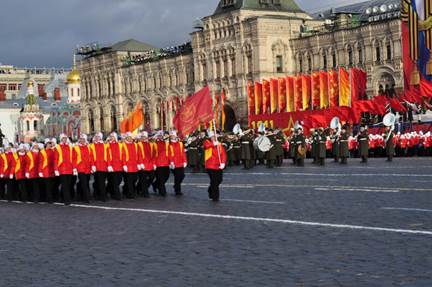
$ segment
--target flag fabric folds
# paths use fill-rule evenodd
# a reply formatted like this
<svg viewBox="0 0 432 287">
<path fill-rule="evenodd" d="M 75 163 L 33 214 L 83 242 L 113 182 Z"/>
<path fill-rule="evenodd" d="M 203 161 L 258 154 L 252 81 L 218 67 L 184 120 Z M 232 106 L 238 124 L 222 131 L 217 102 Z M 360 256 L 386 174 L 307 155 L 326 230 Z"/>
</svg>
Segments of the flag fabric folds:
<svg viewBox="0 0 432 287">
<path fill-rule="evenodd" d="M 270 113 L 276 113 L 278 110 L 278 92 L 279 94 L 278 85 L 278 80 L 276 79 L 271 79 L 270 82 L 270 104 L 271 108 Z"/>
<path fill-rule="evenodd" d="M 366 72 L 362 70 L 357 68 L 353 68 L 352 70 L 351 68 L 351 103 L 352 103 L 358 100 L 365 100 L 366 98 L 367 78 L 367 74 Z"/>
<path fill-rule="evenodd" d="M 278 81 L 278 111 L 281 112 L 285 112 L 286 110 L 287 102 L 287 98 L 286 93 L 287 95 L 287 90 L 286 79 L 284 78 L 279 78 Z"/>
<path fill-rule="evenodd" d="M 321 109 L 323 109 L 329 106 L 329 85 L 328 76 L 327 72 L 322 71 L 319 73 L 320 81 L 320 105 Z"/>
<path fill-rule="evenodd" d="M 321 107 L 320 92 L 320 73 L 318 72 L 313 72 L 311 76 L 312 96 L 312 111 Z"/>
<path fill-rule="evenodd" d="M 351 106 L 351 97 L 350 80 L 350 76 L 348 72 L 343 68 L 339 68 L 339 83 L 340 87 L 339 98 L 339 106 L 342 107 L 347 107 Z"/>
<path fill-rule="evenodd" d="M 302 91 L 302 77 L 300 76 L 296 76 L 298 77 L 294 77 L 294 105 L 295 111 L 301 111 L 303 110 Z"/>
<path fill-rule="evenodd" d="M 249 115 L 253 115 L 256 114 L 256 106 L 255 89 L 253 84 L 249 82 L 247 87 L 248 103 L 248 113 Z"/>
<path fill-rule="evenodd" d="M 200 127 L 201 124 L 205 124 L 209 122 L 213 119 L 214 115 L 212 108 L 212 97 L 208 86 L 197 92 L 192 96 L 188 97 L 179 111 L 174 118 L 173 122 L 176 129 L 181 135 L 185 136 L 191 133 L 195 130 Z"/>
<path fill-rule="evenodd" d="M 286 111 L 289 112 L 293 112 L 295 111 L 294 96 L 294 78 L 292 77 L 286 77 L 286 104 L 287 108 Z"/>
<path fill-rule="evenodd" d="M 311 98 L 311 76 L 307 75 L 304 75 L 300 78 L 302 78 L 302 103 L 303 110 L 308 110 L 310 106 Z"/>
<path fill-rule="evenodd" d="M 135 107 L 135 108 L 126 118 L 121 121 L 120 126 L 120 131 L 121 133 L 132 132 L 138 129 L 144 122 L 144 114 L 143 107 L 141 103 L 138 103 Z"/>
<path fill-rule="evenodd" d="M 254 85 L 255 103 L 255 114 L 258 115 L 262 113 L 264 111 L 262 110 L 263 104 L 263 99 L 262 94 L 263 88 L 261 83 L 257 82 L 256 81 Z"/>
<path fill-rule="evenodd" d="M 271 91 L 270 82 L 266 80 L 263 80 L 262 83 L 263 104 L 263 109 L 262 113 L 264 114 L 268 114 L 270 109 L 270 96 Z"/>
<path fill-rule="evenodd" d="M 329 88 L 329 101 L 330 107 L 335 107 L 339 106 L 339 83 L 338 74 L 335 70 L 331 70 L 328 72 Z"/>
<path fill-rule="evenodd" d="M 226 119 L 225 108 L 226 96 L 225 91 L 226 90 L 222 89 L 221 94 L 221 130 L 224 131 L 225 131 L 225 125 Z"/>
</svg>

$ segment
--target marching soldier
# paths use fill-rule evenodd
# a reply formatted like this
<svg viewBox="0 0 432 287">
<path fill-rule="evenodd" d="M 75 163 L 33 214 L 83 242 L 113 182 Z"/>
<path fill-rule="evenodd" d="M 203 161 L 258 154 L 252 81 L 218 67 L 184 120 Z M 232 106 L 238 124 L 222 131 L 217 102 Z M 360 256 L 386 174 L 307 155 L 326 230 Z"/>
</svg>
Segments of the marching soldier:
<svg viewBox="0 0 432 287">
<path fill-rule="evenodd" d="M 15 180 L 14 182 L 16 163 L 16 158 L 14 149 L 12 144 L 10 144 L 5 147 L 6 162 L 7 161 L 6 165 L 7 165 L 4 172 L 5 178 L 7 178 L 6 184 L 7 194 L 7 200 L 10 201 L 17 199 L 17 188 Z"/>
<path fill-rule="evenodd" d="M 300 167 L 304 167 L 304 160 L 306 156 L 306 145 L 305 138 L 303 134 L 303 128 L 299 127 L 296 132 L 295 139 L 295 153 L 296 165 Z"/>
<path fill-rule="evenodd" d="M 340 137 L 339 138 L 339 155 L 341 159 L 341 164 L 347 164 L 347 160 L 349 156 L 349 145 L 348 147 L 349 137 L 346 128 L 342 128 Z"/>
<path fill-rule="evenodd" d="M 357 138 L 357 139 L 359 143 L 360 152 L 360 156 L 362 160 L 361 162 L 363 163 L 367 163 L 369 154 L 369 136 L 367 130 L 363 125 L 361 128 L 360 126 L 360 132 Z"/>
<path fill-rule="evenodd" d="M 314 129 L 312 129 L 310 130 L 311 134 L 311 156 L 313 159 L 313 164 L 317 164 L 319 161 L 318 153 L 319 137 L 318 131 Z"/>
<path fill-rule="evenodd" d="M 326 153 L 326 140 L 327 138 L 325 132 L 323 128 L 319 128 L 318 133 L 318 135 L 316 139 L 318 140 L 317 150 L 318 162 L 319 165 L 323 166 L 325 165 Z"/>
<path fill-rule="evenodd" d="M 266 164 L 269 169 L 270 166 L 271 168 L 273 164 L 268 158 L 268 151 L 267 154 L 258 149 L 255 150 L 255 146 L 253 149 L 252 147 L 252 152 L 255 152 L 256 158 L 258 160 L 258 164 L 261 165 L 265 164 L 265 160 L 267 161 Z M 263 131 L 259 132 L 257 136 L 260 137 L 264 136 L 265 135 Z M 270 140 L 272 140 L 271 138 Z"/>
<path fill-rule="evenodd" d="M 92 166 L 93 166 L 93 158 L 91 154 L 91 151 L 88 145 L 87 135 L 81 134 L 77 145 L 74 146 L 73 161 L 78 175 L 77 192 L 81 200 L 85 203 L 90 203 L 90 189 L 89 184 Z"/>
<path fill-rule="evenodd" d="M 295 129 L 291 129 L 291 134 L 289 138 L 289 155 L 293 162 L 293 165 L 296 165 L 296 144 L 295 137 L 296 139 L 296 134 L 294 130 Z"/>
<path fill-rule="evenodd" d="M 273 168 L 275 164 L 277 157 L 276 142 L 276 138 L 272 130 L 268 130 L 267 135 L 270 141 L 272 146 L 269 151 L 265 154 L 267 168 Z"/>
<path fill-rule="evenodd" d="M 275 163 L 278 167 L 282 166 L 284 157 L 284 151 L 283 147 L 285 139 L 285 138 L 282 131 L 281 130 L 277 130 L 276 132 L 275 141 L 275 147 L 276 159 L 276 163 Z"/>
<path fill-rule="evenodd" d="M 198 149 L 199 140 L 197 132 L 195 132 L 187 138 L 187 140 L 185 146 L 187 150 L 187 159 L 189 167 L 192 168 L 192 172 L 195 173 L 199 172 L 200 162 L 200 157 Z"/>
<path fill-rule="evenodd" d="M 136 189 L 137 175 L 138 171 L 141 167 L 138 157 L 139 156 L 138 149 L 138 145 L 134 141 L 131 133 L 129 131 L 125 136 L 125 141 L 122 145 L 122 159 L 123 169 L 125 173 L 125 196 L 130 199 L 136 198 L 137 194 Z"/>
<path fill-rule="evenodd" d="M 239 138 L 237 135 L 233 135 L 233 156 L 233 163 L 235 166 L 239 166 L 241 162 L 241 143 Z"/>
<path fill-rule="evenodd" d="M 244 169 L 248 170 L 252 168 L 253 167 L 253 163 L 255 160 L 255 152 L 253 148 L 253 140 L 249 133 L 244 133 L 241 137 L 240 139 L 241 143 L 241 160 L 243 161 Z"/>
<path fill-rule="evenodd" d="M 170 173 L 169 164 L 170 166 L 169 153 L 170 151 L 168 138 L 165 137 L 163 131 L 160 131 L 157 135 L 156 139 L 155 148 L 155 153 L 156 175 L 156 187 L 159 195 L 165 197 L 166 195 L 166 183 L 169 179 Z"/>
<path fill-rule="evenodd" d="M 41 198 L 48 203 L 51 204 L 54 202 L 54 193 L 57 193 L 59 191 L 55 191 L 57 188 L 56 179 L 54 171 L 55 170 L 54 166 L 55 148 L 54 144 L 53 139 L 46 138 L 45 141 L 45 149 L 40 150 L 40 157 L 38 170 L 39 172 L 39 176 L 42 180 Z"/>
<path fill-rule="evenodd" d="M 209 134 L 209 139 L 205 140 L 203 145 L 205 153 L 205 166 L 210 179 L 210 185 L 208 189 L 209 198 L 216 202 L 219 201 L 220 196 L 220 192 L 219 187 L 223 180 L 223 170 L 225 169 L 227 157 L 225 151 L 217 140 L 217 136 L 212 130 Z"/>
<path fill-rule="evenodd" d="M 28 198 L 28 176 L 26 173 L 27 166 L 29 163 L 28 153 L 29 147 L 25 144 L 21 144 L 18 148 L 17 152 L 15 155 L 15 163 L 16 161 L 15 170 L 15 178 L 18 184 L 18 200 L 23 202 L 27 202 Z"/>
<path fill-rule="evenodd" d="M 70 146 L 68 138 L 65 134 L 60 134 L 60 144 L 56 146 L 56 151 L 54 154 L 54 170 L 55 176 L 59 177 L 60 181 L 61 189 L 61 193 L 63 197 L 63 203 L 66 205 L 70 205 L 72 200 L 71 201 L 72 187 L 72 179 L 76 172 L 74 168 L 73 161 L 73 148 Z"/>
<path fill-rule="evenodd" d="M 138 190 L 141 192 L 142 196 L 146 198 L 150 197 L 148 189 L 153 181 L 155 176 L 154 175 L 154 171 L 156 167 L 154 164 L 154 145 L 149 141 L 148 132 L 143 132 L 140 136 L 140 140 L 138 144 L 138 150 L 140 154 L 139 157 L 140 170 L 138 173 L 139 180 L 138 183 Z"/>
<path fill-rule="evenodd" d="M 31 151 L 28 152 L 29 163 L 26 168 L 26 177 L 29 182 L 29 190 L 31 193 L 31 198 L 34 203 L 38 203 L 40 199 L 40 190 L 41 180 L 39 177 L 39 172 L 40 150 L 44 148 L 37 143 L 33 143 Z"/>
<path fill-rule="evenodd" d="M 108 139 L 109 151 L 109 163 L 107 177 L 107 193 L 111 195 L 111 199 L 116 200 L 121 200 L 120 185 L 122 181 L 123 168 L 122 157 L 122 143 L 119 142 L 117 133 L 114 132 L 110 134 Z"/>
<path fill-rule="evenodd" d="M 182 196 L 183 194 L 181 190 L 181 185 L 185 177 L 185 167 L 187 166 L 185 150 L 184 149 L 184 143 L 180 142 L 176 131 L 170 131 L 170 151 L 169 155 L 170 167 L 174 176 L 174 190 L 176 196 Z"/>
<path fill-rule="evenodd" d="M 7 179 L 5 177 L 5 173 L 8 167 L 7 164 L 7 158 L 5 153 L 4 152 L 3 148 L 0 148 L 0 200 L 1 200 L 5 199 L 6 191 L 6 183 Z"/>
<path fill-rule="evenodd" d="M 394 132 L 392 128 L 387 126 L 385 136 L 386 141 L 385 145 L 386 149 L 387 161 L 392 162 L 394 156 L 395 150 L 393 138 L 394 138 Z"/>
<path fill-rule="evenodd" d="M 339 137 L 340 135 L 338 130 L 337 129 L 333 131 L 331 137 L 330 137 L 332 144 L 332 155 L 334 159 L 334 162 L 339 162 Z"/>
<path fill-rule="evenodd" d="M 91 153 L 93 166 L 91 167 L 94 178 L 94 198 L 103 202 L 107 202 L 106 184 L 108 169 L 110 162 L 110 156 L 109 145 L 103 142 L 103 137 L 102 133 L 97 133 L 93 139 L 93 143 L 89 145 Z"/>
</svg>

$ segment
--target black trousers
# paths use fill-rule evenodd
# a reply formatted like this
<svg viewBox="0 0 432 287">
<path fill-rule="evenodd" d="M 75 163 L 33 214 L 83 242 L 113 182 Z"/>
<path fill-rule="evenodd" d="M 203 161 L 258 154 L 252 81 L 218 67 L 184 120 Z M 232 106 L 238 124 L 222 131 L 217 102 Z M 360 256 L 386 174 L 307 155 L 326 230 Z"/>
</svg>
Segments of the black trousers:
<svg viewBox="0 0 432 287">
<path fill-rule="evenodd" d="M 18 200 L 19 200 L 23 202 L 27 202 L 28 198 L 28 180 L 26 179 L 21 179 L 19 180 L 18 181 L 18 191 L 19 189 Z"/>
<path fill-rule="evenodd" d="M 300 167 L 303 167 L 304 165 L 304 158 L 296 158 L 296 165 Z"/>
<path fill-rule="evenodd" d="M 153 182 L 155 176 L 153 171 L 147 171 L 143 170 L 138 172 L 138 190 L 141 195 L 145 197 L 149 197 L 149 193 L 148 189 Z"/>
<path fill-rule="evenodd" d="M 158 191 L 161 196 L 166 196 L 166 187 L 165 185 L 169 178 L 170 172 L 169 167 L 158 167 L 156 170 L 156 184 Z"/>
<path fill-rule="evenodd" d="M 89 184 L 90 178 L 90 174 L 79 173 L 78 175 L 77 192 L 78 190 L 77 195 L 78 193 L 79 197 L 83 202 L 88 203 L 90 202 L 90 189 Z"/>
<path fill-rule="evenodd" d="M 181 185 L 185 177 L 185 169 L 183 168 L 177 168 L 173 170 L 172 171 L 172 172 L 174 176 L 174 190 L 177 195 L 181 195 L 182 194 L 181 189 Z"/>
<path fill-rule="evenodd" d="M 136 190 L 137 174 L 138 173 L 134 173 L 128 172 L 125 175 L 125 196 L 128 198 L 136 198 L 137 194 Z"/>
<path fill-rule="evenodd" d="M 0 198 L 1 200 L 5 199 L 6 193 L 6 184 L 7 180 L 5 178 L 1 178 L 3 179 L 0 179 Z"/>
<path fill-rule="evenodd" d="M 107 200 L 106 187 L 106 183 L 107 173 L 105 172 L 96 172 L 95 174 L 94 172 L 94 177 L 95 183 L 94 181 L 95 193 L 95 198 L 104 202 L 108 201 Z"/>
<path fill-rule="evenodd" d="M 122 179 L 122 172 L 111 172 L 113 173 L 108 173 L 107 177 L 108 177 L 107 191 L 110 195 L 111 199 L 117 200 L 121 200 L 120 186 Z"/>
<path fill-rule="evenodd" d="M 216 170 L 208 169 L 207 172 L 209 176 L 210 180 L 210 185 L 208 189 L 209 197 L 211 199 L 214 201 L 219 201 L 220 195 L 219 185 L 223 182 L 223 170 Z"/>
<path fill-rule="evenodd" d="M 43 181 L 39 178 L 36 178 L 29 180 L 29 183 L 31 195 L 31 199 L 34 203 L 38 203 L 40 200 L 40 190 L 42 182 Z"/>
<path fill-rule="evenodd" d="M 43 196 L 42 196 L 46 202 L 52 204 L 54 201 L 54 193 L 55 193 L 59 192 L 54 190 L 57 188 L 56 182 L 56 178 L 43 178 L 42 180 L 43 192 Z"/>
<path fill-rule="evenodd" d="M 73 175 L 60 175 L 61 194 L 62 194 L 63 199 L 63 203 L 66 205 L 70 205 L 71 203 L 71 192 Z"/>
<path fill-rule="evenodd" d="M 7 200 L 10 201 L 18 200 L 18 184 L 16 180 L 14 179 L 7 179 L 6 183 L 7 193 Z"/>
</svg>

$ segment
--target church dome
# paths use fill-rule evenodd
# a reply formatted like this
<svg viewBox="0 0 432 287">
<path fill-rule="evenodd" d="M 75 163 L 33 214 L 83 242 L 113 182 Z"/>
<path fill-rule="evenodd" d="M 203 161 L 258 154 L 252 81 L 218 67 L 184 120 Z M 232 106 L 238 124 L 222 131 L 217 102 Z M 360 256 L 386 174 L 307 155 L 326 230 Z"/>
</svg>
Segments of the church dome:
<svg viewBox="0 0 432 287">
<path fill-rule="evenodd" d="M 70 84 L 79 84 L 80 82 L 80 75 L 79 71 L 74 68 L 68 75 L 67 78 L 67 83 Z"/>
</svg>

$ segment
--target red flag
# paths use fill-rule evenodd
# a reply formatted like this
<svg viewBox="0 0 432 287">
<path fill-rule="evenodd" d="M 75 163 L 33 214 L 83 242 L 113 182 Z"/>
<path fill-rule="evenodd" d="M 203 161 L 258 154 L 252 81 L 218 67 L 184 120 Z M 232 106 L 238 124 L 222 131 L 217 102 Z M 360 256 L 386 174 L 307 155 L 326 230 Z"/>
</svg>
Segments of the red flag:
<svg viewBox="0 0 432 287">
<path fill-rule="evenodd" d="M 320 73 L 318 72 L 313 72 L 311 77 L 312 95 L 312 109 L 320 108 L 321 104 L 320 106 Z"/>
<path fill-rule="evenodd" d="M 322 71 L 319 73 L 320 81 L 320 107 L 323 109 L 328 107 L 329 105 L 329 89 L 328 76 L 327 72 Z"/>
<path fill-rule="evenodd" d="M 398 100 L 394 98 L 390 98 L 389 101 L 391 108 L 397 112 L 401 112 L 405 113 L 407 111 L 406 107 L 401 104 Z"/>
<path fill-rule="evenodd" d="M 430 82 L 424 79 L 422 79 L 420 83 L 420 94 L 422 97 L 431 98 L 432 98 L 432 82 Z"/>
<path fill-rule="evenodd" d="M 311 76 L 307 75 L 303 75 L 302 78 L 302 97 L 303 109 L 304 111 L 309 109 L 311 100 Z"/>
<path fill-rule="evenodd" d="M 262 93 L 263 89 L 262 84 L 258 82 L 255 82 L 254 88 L 255 96 L 255 114 L 258 115 L 262 113 L 263 101 Z"/>
<path fill-rule="evenodd" d="M 216 128 L 219 128 L 219 120 L 220 104 L 220 94 L 216 93 L 215 94 L 215 102 L 214 113 L 215 113 L 214 117 L 216 124 Z"/>
<path fill-rule="evenodd" d="M 289 112 L 293 112 L 295 111 L 294 96 L 294 78 L 292 77 L 286 77 L 286 104 L 287 108 L 286 111 Z"/>
<path fill-rule="evenodd" d="M 130 122 L 129 131 L 134 131 L 138 129 L 144 122 L 144 118 L 143 107 L 141 103 L 139 103 L 135 108 L 135 109 L 131 116 L 130 117 Z"/>
<path fill-rule="evenodd" d="M 174 125 L 181 135 L 185 136 L 191 133 L 201 125 L 207 123 L 213 119 L 212 100 L 211 94 L 209 89 L 210 88 L 206 87 L 196 93 L 192 97 L 187 98 L 180 110 L 173 119 Z"/>
<path fill-rule="evenodd" d="M 271 79 L 270 82 L 270 104 L 271 108 L 270 113 L 275 113 L 277 112 L 278 104 L 278 80 L 276 79 Z"/>
<path fill-rule="evenodd" d="M 329 85 L 329 93 L 330 107 L 338 107 L 339 105 L 339 85 L 338 74 L 336 71 L 332 70 L 331 69 L 328 73 Z"/>
<path fill-rule="evenodd" d="M 351 97 L 350 80 L 350 76 L 348 72 L 343 68 L 339 68 L 339 85 L 340 90 L 339 95 L 339 106 L 342 107 L 349 107 L 351 104 Z"/>
<path fill-rule="evenodd" d="M 278 111 L 280 112 L 284 112 L 286 111 L 287 101 L 287 95 L 286 97 L 287 92 L 286 87 L 287 89 L 286 80 L 285 78 L 279 78 L 278 81 Z"/>
<path fill-rule="evenodd" d="M 263 114 L 268 114 L 270 106 L 270 90 L 271 90 L 270 86 L 270 82 L 266 80 L 263 80 L 262 86 L 263 102 Z"/>
<path fill-rule="evenodd" d="M 355 68 L 351 69 L 351 101 L 354 102 L 358 100 L 364 100 L 366 99 L 367 77 L 367 73 L 360 69 Z"/>
<path fill-rule="evenodd" d="M 248 100 L 248 112 L 249 116 L 257 114 L 256 113 L 256 105 L 255 107 L 256 102 L 255 95 L 254 87 L 249 81 L 248 84 L 247 88 Z"/>
<path fill-rule="evenodd" d="M 303 110 L 302 91 L 302 77 L 300 76 L 298 76 L 294 78 L 294 99 L 295 111 L 301 111 Z"/>
</svg>

